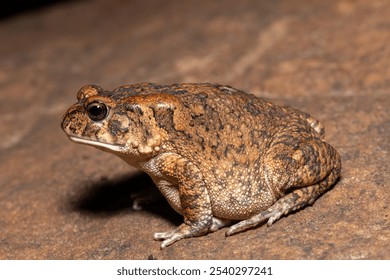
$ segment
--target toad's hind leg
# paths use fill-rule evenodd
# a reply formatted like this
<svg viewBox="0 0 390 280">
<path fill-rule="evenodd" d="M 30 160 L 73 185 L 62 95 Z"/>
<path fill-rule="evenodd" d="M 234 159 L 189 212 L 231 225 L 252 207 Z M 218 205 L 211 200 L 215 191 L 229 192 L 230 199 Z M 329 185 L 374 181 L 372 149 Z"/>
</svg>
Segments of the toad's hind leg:
<svg viewBox="0 0 390 280">
<path fill-rule="evenodd" d="M 315 158 L 296 156 L 296 152 L 300 155 L 305 154 L 305 146 L 293 153 L 292 158 L 298 161 L 303 158 L 309 166 L 303 165 L 295 170 L 299 176 L 294 176 L 295 180 L 280 188 L 286 190 L 287 194 L 282 197 L 266 210 L 246 220 L 244 220 L 230 227 L 226 233 L 226 237 L 239 232 L 254 227 L 268 220 L 267 225 L 271 225 L 282 216 L 311 204 L 323 193 L 330 187 L 331 187 L 340 175 L 341 167 L 341 163 L 339 155 L 331 146 L 322 141 L 321 147 L 315 145 L 310 147 L 311 154 Z M 316 163 L 326 165 L 317 168 L 316 174 L 311 174 L 305 173 Z M 322 156 L 326 156 L 331 160 L 324 164 Z M 312 153 L 314 146 L 314 150 L 320 149 L 319 153 Z M 325 177 L 320 175 L 325 172 Z M 283 183 L 282 178 L 277 178 Z M 315 183 L 310 186 L 310 182 Z M 325 155 L 320 153 L 329 153 Z M 291 165 L 286 168 L 291 168 Z"/>
<path fill-rule="evenodd" d="M 283 215 L 286 215 L 291 212 L 299 209 L 309 204 L 309 205 L 313 203 L 320 194 L 328 187 L 329 181 L 335 181 L 329 177 L 334 177 L 334 171 L 328 176 L 329 180 L 327 179 L 318 184 L 313 185 L 303 188 L 295 190 L 292 192 L 281 198 L 274 204 L 266 210 L 246 220 L 244 220 L 230 227 L 226 233 L 227 236 L 243 231 L 249 228 L 254 227 L 268 220 L 267 225 L 270 226 Z"/>
</svg>

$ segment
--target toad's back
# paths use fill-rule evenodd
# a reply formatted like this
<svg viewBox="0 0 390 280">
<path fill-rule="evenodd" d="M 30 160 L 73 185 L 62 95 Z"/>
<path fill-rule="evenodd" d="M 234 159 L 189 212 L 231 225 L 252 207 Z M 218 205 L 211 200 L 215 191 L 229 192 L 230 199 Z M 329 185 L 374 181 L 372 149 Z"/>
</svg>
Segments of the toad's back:
<svg viewBox="0 0 390 280">
<path fill-rule="evenodd" d="M 186 112 L 181 118 L 167 118 L 164 114 L 160 120 L 156 114 L 157 121 L 168 133 L 170 137 L 167 143 L 169 149 L 194 162 L 200 169 L 205 179 L 213 208 L 213 213 L 219 217 L 234 219 L 245 219 L 262 210 L 267 208 L 276 201 L 277 196 L 267 183 L 266 170 L 264 162 L 268 149 L 275 144 L 294 139 L 294 144 L 311 139 L 320 139 L 320 134 L 311 125 L 310 121 L 314 120 L 309 115 L 290 108 L 277 106 L 264 100 L 229 87 L 209 84 L 196 85 L 184 84 L 179 89 L 172 92 L 182 103 Z"/>
</svg>

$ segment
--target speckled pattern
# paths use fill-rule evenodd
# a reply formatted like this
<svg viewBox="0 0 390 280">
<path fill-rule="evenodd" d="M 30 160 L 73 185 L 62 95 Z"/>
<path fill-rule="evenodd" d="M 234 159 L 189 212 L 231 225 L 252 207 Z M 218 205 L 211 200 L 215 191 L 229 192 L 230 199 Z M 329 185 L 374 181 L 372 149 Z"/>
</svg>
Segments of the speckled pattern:
<svg viewBox="0 0 390 280">
<path fill-rule="evenodd" d="M 390 115 L 389 66 L 390 2 L 386 0 L 364 0 L 292 1 L 224 0 L 152 1 L 93 0 L 89 1 L 59 1 L 53 5 L 0 20 L 0 33 L 3 39 L 0 53 L 0 259 L 318 259 L 390 259 L 390 204 L 389 187 Z M 226 238 L 226 228 L 195 238 L 186 238 L 162 250 L 153 237 L 154 232 L 167 232 L 179 226 L 184 221 L 161 195 L 150 177 L 113 155 L 87 146 L 72 143 L 59 126 L 64 113 L 76 100 L 75 93 L 82 85 L 96 84 L 106 89 L 113 89 L 119 85 L 140 83 L 146 81 L 166 86 L 176 83 L 208 82 L 229 85 L 264 98 L 274 104 L 292 106 L 317 118 L 326 129 L 325 141 L 337 150 L 342 160 L 341 177 L 332 188 L 303 210 L 282 217 L 270 227 L 264 224 Z M 146 204 L 138 211 L 133 210 L 133 201 L 141 195 L 155 195 L 156 201 Z M 119 134 L 118 126 L 113 125 L 112 133 Z"/>
<path fill-rule="evenodd" d="M 267 221 L 269 226 L 282 216 L 314 202 L 316 198 L 334 184 L 341 172 L 341 162 L 339 154 L 323 140 L 325 132 L 320 122 L 309 115 L 288 107 L 281 107 L 254 96 L 228 86 L 203 83 L 164 85 L 143 83 L 123 86 L 109 92 L 98 86 L 88 85 L 80 89 L 77 95 L 78 102 L 69 108 L 62 121 L 62 128 L 74 142 L 91 145 L 117 155 L 131 165 L 142 170 L 151 176 L 154 182 L 173 208 L 184 217 L 184 223 L 174 230 L 164 233 L 155 233 L 155 239 L 163 240 L 161 247 L 165 247 L 183 238 L 203 235 L 237 220 L 244 220 L 228 229 L 228 236 Z"/>
</svg>

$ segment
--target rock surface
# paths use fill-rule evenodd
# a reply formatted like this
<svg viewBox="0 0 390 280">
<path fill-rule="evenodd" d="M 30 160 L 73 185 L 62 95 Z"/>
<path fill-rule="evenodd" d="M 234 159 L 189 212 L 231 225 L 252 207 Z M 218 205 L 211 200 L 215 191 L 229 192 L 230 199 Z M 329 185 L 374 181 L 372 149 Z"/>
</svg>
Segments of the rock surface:
<svg viewBox="0 0 390 280">
<path fill-rule="evenodd" d="M 119 1 L 64 1 L 52 6 L 6 18 L 1 21 L 0 68 L 0 259 L 390 259 L 390 174 L 389 170 L 390 130 L 390 19 L 390 4 L 387 0 L 359 1 L 255 1 Z M 153 232 L 172 229 L 182 220 L 164 201 L 145 206 L 142 211 L 132 211 L 131 195 L 140 190 L 153 191 L 154 187 L 148 178 L 115 157 L 92 148 L 71 143 L 60 129 L 59 122 L 67 107 L 76 100 L 76 92 L 84 84 L 95 83 L 107 88 L 143 81 L 161 83 L 188 82 L 213 82 L 230 85 L 263 96 L 276 103 L 291 105 L 309 113 L 322 121 L 326 129 L 326 139 L 340 152 L 343 162 L 342 178 L 335 187 L 320 198 L 312 206 L 280 220 L 270 227 L 262 226 L 225 239 L 224 230 L 202 237 L 183 240 L 163 250 L 159 249 L 160 243 L 153 240 Z"/>
</svg>

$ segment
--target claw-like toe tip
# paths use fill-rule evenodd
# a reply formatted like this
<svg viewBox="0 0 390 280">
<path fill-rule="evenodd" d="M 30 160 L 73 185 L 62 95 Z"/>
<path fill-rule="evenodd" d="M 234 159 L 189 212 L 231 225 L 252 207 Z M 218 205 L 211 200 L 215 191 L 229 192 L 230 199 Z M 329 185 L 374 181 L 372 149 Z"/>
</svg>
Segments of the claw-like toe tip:
<svg viewBox="0 0 390 280">
<path fill-rule="evenodd" d="M 237 231 L 236 232 L 235 228 L 230 228 L 225 232 L 225 236 L 228 237 L 235 234 Z"/>
<path fill-rule="evenodd" d="M 161 240 L 165 238 L 162 237 L 162 233 L 155 233 L 153 236 L 154 240 Z"/>
</svg>

